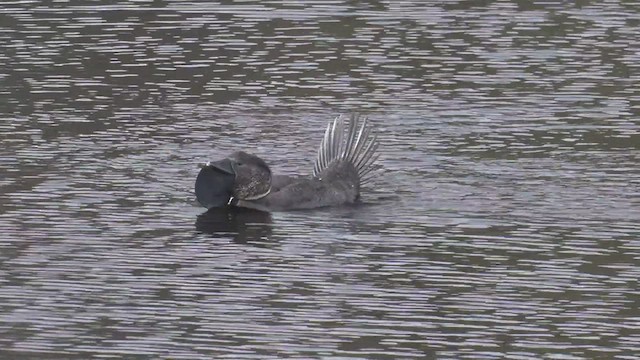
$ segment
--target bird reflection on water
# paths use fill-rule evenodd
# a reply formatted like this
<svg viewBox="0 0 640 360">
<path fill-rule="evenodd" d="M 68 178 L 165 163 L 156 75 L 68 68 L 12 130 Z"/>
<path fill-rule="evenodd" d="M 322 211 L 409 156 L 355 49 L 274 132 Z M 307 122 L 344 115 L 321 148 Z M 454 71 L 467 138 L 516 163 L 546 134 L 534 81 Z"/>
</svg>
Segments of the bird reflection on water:
<svg viewBox="0 0 640 360">
<path fill-rule="evenodd" d="M 234 242 L 244 244 L 249 243 L 252 245 L 260 246 L 272 240 L 272 219 L 269 213 L 250 209 L 231 207 L 221 207 L 211 209 L 198 215 L 195 224 L 196 230 L 202 233 L 210 234 L 217 238 L 227 238 L 231 236 Z"/>
</svg>

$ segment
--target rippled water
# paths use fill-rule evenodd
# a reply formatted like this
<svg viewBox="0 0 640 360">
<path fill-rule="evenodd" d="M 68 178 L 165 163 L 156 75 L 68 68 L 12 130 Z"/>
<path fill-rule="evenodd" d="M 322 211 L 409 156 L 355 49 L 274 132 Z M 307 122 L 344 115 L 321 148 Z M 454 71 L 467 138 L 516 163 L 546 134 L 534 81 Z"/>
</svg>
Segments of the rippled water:
<svg viewBox="0 0 640 360">
<path fill-rule="evenodd" d="M 640 90 L 640 5 L 623 1 L 591 2 L 344 1 L 190 2 L 155 0 L 97 6 L 91 1 L 58 2 L 4 1 L 0 6 L 0 344 L 1 358 L 254 359 L 309 358 L 340 359 L 450 358 L 455 359 L 548 359 L 636 358 L 640 352 L 640 210 Z M 361 206 L 275 214 L 220 211 L 203 214 L 192 193 L 198 163 L 241 149 L 261 155 L 280 173 L 309 173 L 323 127 L 335 114 L 357 110 L 368 113 L 382 143 L 379 176 L 365 192 Z"/>
</svg>

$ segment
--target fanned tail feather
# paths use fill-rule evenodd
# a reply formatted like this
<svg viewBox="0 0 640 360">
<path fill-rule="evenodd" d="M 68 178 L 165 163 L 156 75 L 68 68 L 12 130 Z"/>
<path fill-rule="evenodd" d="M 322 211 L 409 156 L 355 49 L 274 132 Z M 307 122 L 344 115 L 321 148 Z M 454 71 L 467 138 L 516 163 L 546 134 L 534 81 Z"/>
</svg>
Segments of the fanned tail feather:
<svg viewBox="0 0 640 360">
<path fill-rule="evenodd" d="M 313 175 L 316 177 L 334 161 L 345 160 L 351 162 L 356 169 L 359 179 L 361 185 L 370 181 L 373 177 L 373 166 L 379 155 L 376 151 L 378 147 L 377 137 L 372 133 L 372 129 L 368 125 L 366 116 L 361 116 L 358 114 L 353 114 L 348 119 L 343 115 L 338 116 L 327 127 L 315 161 Z M 345 118 L 349 122 L 345 132 Z"/>
</svg>

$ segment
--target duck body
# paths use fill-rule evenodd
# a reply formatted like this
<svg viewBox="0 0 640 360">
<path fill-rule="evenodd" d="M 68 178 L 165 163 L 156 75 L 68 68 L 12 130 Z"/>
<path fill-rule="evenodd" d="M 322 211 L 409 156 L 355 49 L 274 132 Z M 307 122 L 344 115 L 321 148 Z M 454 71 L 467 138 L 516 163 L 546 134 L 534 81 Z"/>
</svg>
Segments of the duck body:
<svg viewBox="0 0 640 360">
<path fill-rule="evenodd" d="M 266 211 L 276 211 L 308 209 L 354 203 L 359 197 L 359 186 L 357 173 L 352 165 L 347 162 L 339 162 L 324 171 L 321 178 L 316 177 L 280 178 L 272 188 L 269 194 L 259 199 L 251 200 L 236 199 L 232 205 Z"/>
<path fill-rule="evenodd" d="M 272 175 L 270 169 L 264 160 L 255 155 L 240 151 L 234 153 L 222 160 L 206 164 L 201 170 L 196 181 L 196 197 L 201 204 L 208 208 L 224 206 L 233 206 L 271 212 L 304 209 L 309 209 L 355 203 L 360 197 L 361 185 L 368 180 L 372 165 L 376 158 L 375 153 L 377 146 L 375 136 L 371 136 L 365 118 L 359 130 L 357 126 L 359 117 L 355 115 L 350 118 L 346 130 L 343 116 L 336 118 L 328 127 L 318 152 L 312 176 L 298 176 Z"/>
</svg>

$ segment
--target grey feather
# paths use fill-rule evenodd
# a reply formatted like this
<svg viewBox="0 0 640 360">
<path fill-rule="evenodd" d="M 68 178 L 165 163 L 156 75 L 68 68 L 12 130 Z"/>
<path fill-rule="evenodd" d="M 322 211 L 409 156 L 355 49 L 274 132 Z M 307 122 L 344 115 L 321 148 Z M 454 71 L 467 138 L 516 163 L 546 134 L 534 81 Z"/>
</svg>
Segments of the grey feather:
<svg viewBox="0 0 640 360">
<path fill-rule="evenodd" d="M 319 148 L 314 165 L 313 175 L 316 177 L 336 161 L 344 160 L 350 162 L 358 173 L 359 181 L 361 185 L 369 181 L 373 178 L 372 172 L 375 168 L 373 165 L 378 158 L 377 150 L 379 145 L 376 135 L 372 135 L 372 129 L 369 125 L 366 116 L 361 116 L 358 114 L 353 114 L 348 117 L 341 115 L 335 118 L 327 127 Z M 345 125 L 345 121 L 349 123 Z"/>
</svg>

